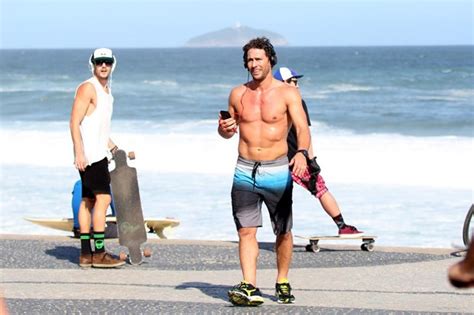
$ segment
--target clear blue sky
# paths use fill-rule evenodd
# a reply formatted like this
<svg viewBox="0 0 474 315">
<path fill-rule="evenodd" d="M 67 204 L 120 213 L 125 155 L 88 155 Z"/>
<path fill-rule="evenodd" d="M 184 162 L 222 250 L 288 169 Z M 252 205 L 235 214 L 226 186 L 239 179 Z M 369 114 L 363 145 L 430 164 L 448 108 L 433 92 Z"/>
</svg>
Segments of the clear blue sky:
<svg viewBox="0 0 474 315">
<path fill-rule="evenodd" d="M 274 31 L 284 36 L 292 46 L 339 46 L 362 45 L 445 45 L 474 44 L 473 33 L 473 0 L 284 0 L 144 0 L 0 0 L 1 26 L 1 48 L 89 48 L 103 46 L 116 48 L 135 47 L 180 47 L 191 37 L 232 26 L 237 23 L 259 29 Z"/>
</svg>

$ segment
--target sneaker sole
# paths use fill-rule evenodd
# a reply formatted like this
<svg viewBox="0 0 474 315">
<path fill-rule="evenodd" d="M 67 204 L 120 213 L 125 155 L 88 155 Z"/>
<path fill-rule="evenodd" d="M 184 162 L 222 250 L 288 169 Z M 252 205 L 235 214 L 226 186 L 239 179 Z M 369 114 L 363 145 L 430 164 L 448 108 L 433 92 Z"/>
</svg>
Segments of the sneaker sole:
<svg viewBox="0 0 474 315">
<path fill-rule="evenodd" d="M 97 268 L 113 268 L 121 266 L 125 264 L 125 262 L 119 262 L 121 263 L 111 264 L 92 264 L 92 267 Z"/>
<path fill-rule="evenodd" d="M 83 268 L 87 268 L 92 267 L 92 264 L 86 264 L 82 263 L 84 264 L 79 264 L 79 266 Z"/>
<path fill-rule="evenodd" d="M 364 234 L 362 231 L 362 233 L 346 234 L 339 234 L 339 237 L 342 238 L 358 238 L 365 235 Z"/>
<path fill-rule="evenodd" d="M 277 297 L 277 302 L 280 304 L 293 304 L 295 299 L 293 298 L 292 300 L 291 298 L 285 299 L 281 299 Z"/>
<path fill-rule="evenodd" d="M 228 292 L 229 301 L 234 305 L 237 306 L 258 306 L 262 304 L 264 302 L 262 298 L 255 298 L 251 300 L 249 297 L 241 293 L 237 292 Z"/>
</svg>

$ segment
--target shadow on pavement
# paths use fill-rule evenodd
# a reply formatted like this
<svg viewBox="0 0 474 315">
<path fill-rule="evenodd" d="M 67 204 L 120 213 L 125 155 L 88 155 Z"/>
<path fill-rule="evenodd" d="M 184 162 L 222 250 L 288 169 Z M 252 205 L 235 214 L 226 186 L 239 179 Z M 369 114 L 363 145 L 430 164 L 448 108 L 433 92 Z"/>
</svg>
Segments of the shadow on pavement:
<svg viewBox="0 0 474 315">
<path fill-rule="evenodd" d="M 47 255 L 52 256 L 59 260 L 66 260 L 72 263 L 77 264 L 79 259 L 80 250 L 76 247 L 72 246 L 58 246 L 53 249 L 47 249 L 45 252 Z"/>
<path fill-rule="evenodd" d="M 193 289 L 199 289 L 203 293 L 213 298 L 219 299 L 228 302 L 227 292 L 231 289 L 233 285 L 217 285 L 208 283 L 200 282 L 186 282 L 179 285 L 175 288 L 179 290 L 184 290 L 192 288 Z M 273 295 L 270 295 L 262 293 L 262 297 L 269 299 L 275 299 Z"/>
</svg>

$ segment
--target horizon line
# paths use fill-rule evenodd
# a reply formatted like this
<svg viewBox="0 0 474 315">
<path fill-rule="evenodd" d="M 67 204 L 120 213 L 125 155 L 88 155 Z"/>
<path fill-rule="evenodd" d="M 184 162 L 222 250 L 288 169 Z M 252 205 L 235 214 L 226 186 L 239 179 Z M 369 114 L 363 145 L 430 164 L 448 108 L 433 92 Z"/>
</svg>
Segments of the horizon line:
<svg viewBox="0 0 474 315">
<path fill-rule="evenodd" d="M 462 46 L 469 47 L 474 47 L 474 42 L 469 44 L 399 44 L 395 44 L 381 45 L 377 44 L 363 45 L 275 45 L 276 48 L 375 48 L 398 47 L 458 47 Z M 152 46 L 122 47 L 106 46 L 115 49 L 217 49 L 242 48 L 242 46 Z M 76 50 L 83 49 L 90 49 L 97 46 L 92 46 L 90 47 L 0 47 L 0 50 L 65 50 L 72 49 Z"/>
</svg>

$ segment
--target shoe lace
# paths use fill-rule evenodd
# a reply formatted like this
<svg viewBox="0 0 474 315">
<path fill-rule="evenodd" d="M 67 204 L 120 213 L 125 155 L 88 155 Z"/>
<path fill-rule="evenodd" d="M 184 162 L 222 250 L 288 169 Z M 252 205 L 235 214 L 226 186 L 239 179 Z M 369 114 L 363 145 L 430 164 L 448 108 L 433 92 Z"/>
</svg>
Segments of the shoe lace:
<svg viewBox="0 0 474 315">
<path fill-rule="evenodd" d="M 280 291 L 282 295 L 288 296 L 290 295 L 291 287 L 289 284 L 290 283 L 283 283 L 278 285 L 279 289 L 279 291 Z"/>
</svg>

